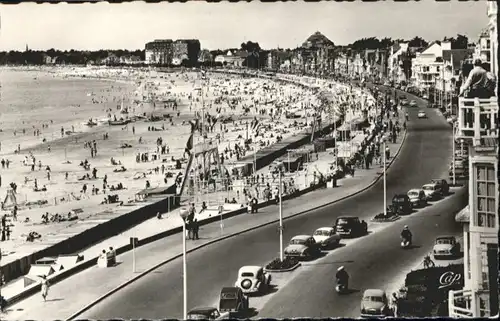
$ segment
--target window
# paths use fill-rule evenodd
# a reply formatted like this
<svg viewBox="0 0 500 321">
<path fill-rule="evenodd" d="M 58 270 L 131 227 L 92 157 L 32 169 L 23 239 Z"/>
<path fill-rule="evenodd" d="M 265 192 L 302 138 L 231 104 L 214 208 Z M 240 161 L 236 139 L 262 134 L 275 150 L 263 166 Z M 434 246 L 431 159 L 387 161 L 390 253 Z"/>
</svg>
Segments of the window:
<svg viewBox="0 0 500 321">
<path fill-rule="evenodd" d="M 424 66 L 423 68 L 423 72 L 429 72 L 429 66 Z"/>
<path fill-rule="evenodd" d="M 495 192 L 495 172 L 493 164 L 475 164 L 476 188 L 477 192 L 476 207 L 477 213 L 474 218 L 474 224 L 480 227 L 495 228 L 496 207 Z"/>
</svg>

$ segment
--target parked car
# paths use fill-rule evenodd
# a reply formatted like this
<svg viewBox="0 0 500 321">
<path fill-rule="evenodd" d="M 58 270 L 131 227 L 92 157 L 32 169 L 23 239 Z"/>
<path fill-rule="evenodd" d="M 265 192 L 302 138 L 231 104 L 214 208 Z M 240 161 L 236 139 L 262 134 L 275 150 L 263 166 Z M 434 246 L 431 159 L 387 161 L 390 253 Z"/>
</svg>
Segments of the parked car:
<svg viewBox="0 0 500 321">
<path fill-rule="evenodd" d="M 263 293 L 269 288 L 271 280 L 271 275 L 264 271 L 263 267 L 259 266 L 244 266 L 239 269 L 237 281 L 235 282 L 235 286 L 240 288 L 243 292 L 245 294 Z"/>
<path fill-rule="evenodd" d="M 424 191 L 421 189 L 411 189 L 407 194 L 413 207 L 422 207 L 426 205 L 427 203 L 427 198 Z"/>
<path fill-rule="evenodd" d="M 364 291 L 361 302 L 361 317 L 368 317 L 370 318 L 375 317 L 379 317 L 381 318 L 393 315 L 389 306 L 388 299 L 384 291 L 380 289 L 368 289 Z"/>
<path fill-rule="evenodd" d="M 417 104 L 415 100 L 411 100 L 409 104 L 410 107 L 416 107 L 417 105 Z"/>
<path fill-rule="evenodd" d="M 317 244 L 318 243 L 323 248 L 333 248 L 339 245 L 341 237 L 335 232 L 335 228 L 331 227 L 320 227 L 322 228 L 318 228 L 313 234 L 313 237 Z"/>
<path fill-rule="evenodd" d="M 426 184 L 422 186 L 422 190 L 423 189 L 428 201 L 438 200 L 440 197 L 440 193 L 438 185 L 434 183 L 429 183 L 431 184 Z"/>
<path fill-rule="evenodd" d="M 238 314 L 245 311 L 249 309 L 249 302 L 247 297 L 243 294 L 242 290 L 238 287 L 223 287 L 220 294 L 219 307 L 219 311 L 222 313 L 228 313 L 229 317 L 233 317 Z"/>
<path fill-rule="evenodd" d="M 392 203 L 393 210 L 398 214 L 404 215 L 409 214 L 411 213 L 412 209 L 412 204 L 408 195 L 406 194 L 397 194 L 393 196 Z"/>
<path fill-rule="evenodd" d="M 358 217 L 350 216 L 343 216 L 337 218 L 335 225 L 335 229 L 336 233 L 343 237 L 352 237 L 361 236 L 367 234 L 367 223 L 364 221 L 360 221 Z"/>
<path fill-rule="evenodd" d="M 320 245 L 316 242 L 312 236 L 308 235 L 299 235 L 294 237 L 290 240 L 289 245 L 284 249 L 284 253 L 286 257 L 294 257 L 300 259 L 310 259 L 316 257 L 320 254 L 321 250 L 320 249 Z"/>
<path fill-rule="evenodd" d="M 426 112 L 422 110 L 421 109 L 418 113 L 418 115 L 417 115 L 419 119 L 427 118 Z"/>
<path fill-rule="evenodd" d="M 436 238 L 435 243 L 433 248 L 433 252 L 435 259 L 455 258 L 460 255 L 461 246 L 454 236 L 440 236 Z"/>
<path fill-rule="evenodd" d="M 401 104 L 402 106 L 406 106 L 408 104 L 408 100 L 405 98 L 401 100 Z"/>
<path fill-rule="evenodd" d="M 198 307 L 189 311 L 187 315 L 187 320 L 220 320 L 224 319 L 229 318 L 229 313 L 220 313 L 218 309 L 213 307 Z"/>
<path fill-rule="evenodd" d="M 448 116 L 446 119 L 446 120 L 450 125 L 456 122 L 457 121 L 457 117 L 455 116 Z"/>
<path fill-rule="evenodd" d="M 429 98 L 427 94 L 423 94 L 422 97 L 424 99 L 428 99 Z"/>
<path fill-rule="evenodd" d="M 441 196 L 445 196 L 449 194 L 449 186 L 448 182 L 444 179 L 432 179 L 431 182 L 432 183 L 436 184 L 441 195 Z"/>
</svg>

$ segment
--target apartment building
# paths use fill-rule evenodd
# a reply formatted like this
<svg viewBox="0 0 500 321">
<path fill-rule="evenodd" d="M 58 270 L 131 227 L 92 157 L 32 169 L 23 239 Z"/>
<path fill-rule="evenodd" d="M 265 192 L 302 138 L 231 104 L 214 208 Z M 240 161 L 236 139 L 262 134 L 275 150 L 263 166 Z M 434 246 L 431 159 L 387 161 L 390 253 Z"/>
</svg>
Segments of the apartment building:
<svg viewBox="0 0 500 321">
<path fill-rule="evenodd" d="M 490 65 L 491 59 L 491 53 L 490 49 L 491 45 L 490 36 L 488 28 L 487 28 L 482 31 L 480 35 L 477 43 L 475 47 L 474 58 L 478 58 L 482 60 L 483 63 Z"/>
<path fill-rule="evenodd" d="M 416 87 L 421 90 L 427 90 L 435 86 L 436 80 L 442 72 L 443 65 L 443 61 L 442 59 L 444 50 L 451 50 L 451 42 L 442 42 L 442 43 L 435 41 L 428 45 L 428 47 L 419 52 L 416 53 L 416 57 L 412 59 L 412 76 L 411 80 Z"/>
<path fill-rule="evenodd" d="M 396 83 L 400 83 L 406 81 L 407 81 L 407 73 L 405 69 L 405 61 L 404 61 L 407 56 L 408 50 L 408 43 L 395 43 L 390 49 L 389 53 L 388 62 L 388 70 L 389 78 Z"/>
<path fill-rule="evenodd" d="M 168 65 L 172 63 L 172 49 L 173 41 L 169 39 L 165 39 L 163 40 L 155 40 L 151 42 L 146 43 L 145 48 L 145 60 L 147 64 L 163 64 Z"/>
<path fill-rule="evenodd" d="M 459 111 L 457 129 L 457 138 L 462 139 L 468 144 L 470 176 L 469 187 L 469 206 L 457 217 L 457 221 L 464 222 L 464 287 L 461 291 L 449 291 L 449 316 L 454 317 L 487 317 L 498 315 L 499 301 L 498 276 L 498 243 L 499 221 L 498 211 L 499 207 L 498 193 L 499 189 L 498 178 L 498 144 L 499 132 L 498 109 L 498 95 L 489 99 L 459 99 Z M 497 38 L 497 2 L 489 1 L 487 5 L 487 12 L 490 22 L 488 27 L 490 39 L 490 69 L 494 74 L 498 74 L 498 63 L 496 54 L 498 45 Z"/>
</svg>

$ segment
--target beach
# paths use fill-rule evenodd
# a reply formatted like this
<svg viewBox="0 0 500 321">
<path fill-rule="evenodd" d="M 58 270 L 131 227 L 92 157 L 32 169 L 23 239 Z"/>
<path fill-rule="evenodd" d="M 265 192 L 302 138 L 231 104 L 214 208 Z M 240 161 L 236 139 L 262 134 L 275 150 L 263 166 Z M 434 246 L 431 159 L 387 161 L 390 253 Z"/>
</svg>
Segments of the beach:
<svg viewBox="0 0 500 321">
<path fill-rule="evenodd" d="M 135 194 L 146 187 L 167 187 L 173 185 L 176 176 L 183 169 L 176 169 L 176 160 L 186 166 L 186 143 L 191 133 L 190 121 L 197 118 L 206 125 L 195 137 L 195 146 L 205 140 L 214 142 L 228 169 L 240 158 L 311 127 L 320 102 L 314 92 L 294 85 L 277 83 L 268 79 L 248 79 L 220 74 L 203 75 L 193 72 L 157 73 L 153 71 L 94 68 L 57 68 L 36 70 L 14 69 L 2 73 L 1 151 L 1 156 L 5 161 L 1 173 L 0 195 L 3 201 L 7 232 L 1 250 L 8 255 L 2 263 L 21 257 L 36 244 L 40 246 L 53 242 L 56 235 L 64 234 L 64 228 L 88 221 L 98 222 L 119 215 L 121 202 L 138 205 Z M 12 199 L 4 198 L 12 187 L 10 183 L 16 183 L 15 208 Z M 218 199 L 233 198 L 237 192 L 224 191 Z M 208 202 L 215 197 L 198 192 Z M 110 125 L 109 120 L 119 123 L 122 118 L 124 125 Z M 300 118 L 287 117 L 287 113 L 293 113 Z M 22 95 L 14 92 L 14 88 L 22 89 Z M 187 200 L 194 195 L 186 194 Z"/>
</svg>

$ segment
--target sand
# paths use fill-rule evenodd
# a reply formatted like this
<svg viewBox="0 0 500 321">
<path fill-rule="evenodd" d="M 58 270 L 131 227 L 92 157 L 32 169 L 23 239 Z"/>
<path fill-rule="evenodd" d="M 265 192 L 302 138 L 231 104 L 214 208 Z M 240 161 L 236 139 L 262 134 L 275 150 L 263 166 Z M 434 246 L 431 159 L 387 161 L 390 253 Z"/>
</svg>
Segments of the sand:
<svg viewBox="0 0 500 321">
<path fill-rule="evenodd" d="M 169 153 L 161 156 L 166 159 L 183 157 L 186 142 L 190 132 L 188 121 L 193 119 L 196 111 L 201 111 L 204 102 L 206 112 L 213 116 L 232 117 L 233 121 L 220 128 L 220 121 L 206 139 L 220 138 L 219 150 L 233 150 L 236 143 L 241 144 L 246 137 L 246 122 L 257 118 L 261 124 L 260 132 L 250 131 L 248 136 L 258 143 L 252 145 L 250 153 L 274 142 L 278 134 L 286 138 L 311 125 L 312 109 L 320 104 L 312 90 L 304 90 L 292 85 L 278 85 L 267 79 L 241 79 L 226 75 L 209 74 L 209 85 L 200 85 L 203 81 L 198 73 L 182 73 L 160 74 L 153 72 L 137 70 L 94 68 L 53 68 L 39 72 L 50 72 L 54 77 L 73 78 L 95 78 L 109 81 L 109 87 L 97 92 L 85 94 L 86 103 L 75 108 L 76 121 L 70 122 L 60 114 L 69 112 L 64 109 L 53 113 L 53 122 L 44 129 L 38 121 L 42 135 L 35 137 L 31 131 L 21 134 L 24 123 L 11 128 L 17 131 L 16 136 L 9 130 L 2 134 L 2 158 L 10 160 L 9 169 L 2 169 L 1 197 L 6 194 L 10 181 L 18 185 L 16 196 L 19 208 L 16 222 L 11 219 L 11 233 L 9 241 L 2 242 L 2 250 L 18 258 L 26 250 L 26 235 L 34 230 L 42 235 L 34 243 L 43 244 L 49 235 L 64 234 L 65 229 L 86 220 L 106 220 L 113 217 L 113 212 L 119 215 L 116 204 L 100 205 L 106 195 L 116 193 L 123 202 L 133 201 L 135 193 L 146 186 L 147 179 L 152 187 L 171 186 L 178 171 L 172 170 L 173 162 L 152 161 L 136 163 L 136 153 L 155 153 L 157 138 L 161 137 L 168 147 Z M 174 122 L 164 121 L 151 122 L 139 121 L 122 126 L 110 126 L 104 123 L 91 127 L 83 125 L 86 119 L 101 120 L 107 117 L 106 110 L 110 110 L 119 117 L 123 116 L 117 109 L 123 102 L 124 108 L 130 108 L 130 114 L 162 115 L 169 113 Z M 41 224 L 42 213 L 66 215 L 70 211 L 78 215 L 78 220 L 57 223 Z M 93 175 L 78 164 L 85 159 L 89 160 L 91 169 L 97 168 L 97 179 L 81 181 L 77 180 L 85 174 Z M 124 184 L 125 190 L 103 194 L 103 178 L 107 174 L 108 185 Z M 174 99 L 178 101 L 176 110 L 159 102 L 155 104 L 148 102 L 153 94 L 157 101 Z M 291 109 L 298 110 L 305 119 L 289 120 L 284 117 L 285 111 Z M 113 87 L 116 80 L 137 87 L 135 91 L 127 91 Z M 84 143 L 95 140 L 97 145 L 97 154 L 93 159 L 89 148 L 84 148 Z M 36 167 L 34 171 L 22 162 L 31 153 L 36 159 Z M 120 167 L 111 164 L 111 156 L 128 169 L 121 174 L 112 171 Z M 165 178 L 161 171 L 155 175 L 154 168 L 166 166 L 172 177 Z M 277 110 L 276 105 L 282 105 L 280 116 L 272 120 L 268 113 Z M 233 198 L 235 192 L 210 197 L 218 199 Z M 46 186 L 47 191 L 37 192 L 33 190 L 35 178 L 40 188 Z M 235 98 L 241 99 L 231 110 L 227 101 Z M 62 136 L 60 130 L 61 126 L 72 132 Z M 93 185 L 101 191 L 96 195 L 91 194 Z M 17 144 L 21 144 L 20 153 L 12 153 Z M 227 163 L 235 162 L 236 157 L 228 155 Z M 84 182 L 88 187 L 87 193 L 81 193 Z M 224 96 L 220 104 L 215 104 L 215 98 Z M 148 131 L 151 126 L 166 130 Z M 47 175 L 46 165 L 50 167 L 50 181 Z M 119 148 L 123 144 L 130 144 L 131 148 Z M 108 139 L 103 139 L 104 134 L 110 135 Z M 37 201 L 47 202 L 37 206 Z M 43 135 L 47 142 L 40 142 Z M 145 178 L 133 179 L 145 174 Z M 43 167 L 37 167 L 40 160 Z M 103 219 L 101 213 L 107 213 Z"/>
</svg>

